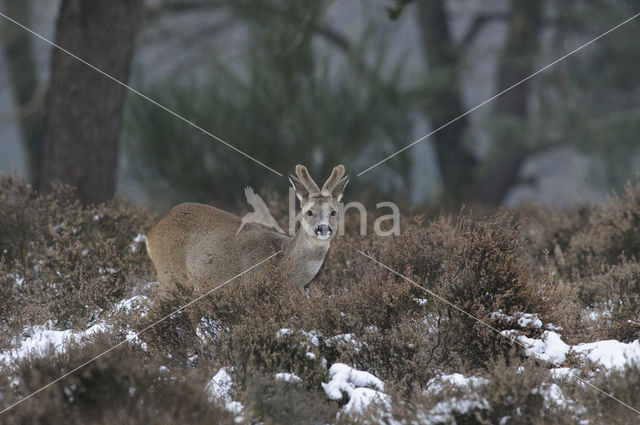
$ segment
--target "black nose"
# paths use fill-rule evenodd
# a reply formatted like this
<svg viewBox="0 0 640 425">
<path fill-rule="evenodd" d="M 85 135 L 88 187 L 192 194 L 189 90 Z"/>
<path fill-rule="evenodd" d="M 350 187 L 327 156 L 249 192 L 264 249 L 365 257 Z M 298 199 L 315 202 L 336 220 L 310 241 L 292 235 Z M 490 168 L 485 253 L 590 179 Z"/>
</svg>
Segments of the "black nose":
<svg viewBox="0 0 640 425">
<path fill-rule="evenodd" d="M 331 234 L 332 232 L 332 230 L 330 226 L 326 225 L 322 224 L 324 225 L 317 225 L 314 230 L 315 234 L 318 235 L 324 235 Z"/>
</svg>

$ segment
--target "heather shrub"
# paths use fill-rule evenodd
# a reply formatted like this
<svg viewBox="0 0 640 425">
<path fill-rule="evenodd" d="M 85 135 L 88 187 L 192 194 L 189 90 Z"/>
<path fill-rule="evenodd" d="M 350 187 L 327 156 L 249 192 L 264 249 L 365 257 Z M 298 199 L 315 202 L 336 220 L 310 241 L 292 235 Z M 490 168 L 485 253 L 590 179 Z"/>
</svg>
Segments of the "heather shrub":
<svg viewBox="0 0 640 425">
<path fill-rule="evenodd" d="M 577 296 L 583 307 L 588 307 L 596 319 L 593 324 L 596 329 L 593 336 L 598 339 L 616 339 L 627 342 L 640 338 L 640 263 L 625 263 L 613 266 L 607 272 L 588 278 L 581 279 L 576 285 Z"/>
<path fill-rule="evenodd" d="M 603 267 L 617 264 L 624 260 L 637 260 L 640 255 L 640 184 L 633 185 L 628 183 L 622 195 L 614 195 L 612 202 L 601 206 L 599 211 L 592 215 L 589 227 L 574 235 L 565 256 L 567 262 L 579 270 L 582 275 L 595 271 L 599 271 Z"/>
<path fill-rule="evenodd" d="M 414 392 L 411 397 L 394 400 L 393 421 L 382 423 L 431 423 L 476 425 L 487 424 L 565 424 L 578 423 L 566 407 L 556 404 L 544 394 L 549 390 L 548 374 L 547 370 L 534 362 L 525 362 L 524 366 L 508 365 L 503 358 L 491 363 L 484 377 L 485 381 L 467 386 L 457 386 L 443 382 L 438 389 L 431 388 L 427 391 Z"/>
<path fill-rule="evenodd" d="M 524 235 L 530 245 L 531 255 L 541 261 L 548 254 L 554 259 L 557 267 L 566 272 L 570 272 L 570 267 L 563 254 L 569 250 L 573 236 L 589 227 L 591 218 L 594 212 L 592 208 L 583 206 L 561 210 L 544 207 L 537 205 L 521 208 L 521 213 L 527 217 Z"/>
<path fill-rule="evenodd" d="M 459 218 L 458 230 L 461 236 L 460 242 L 455 246 L 452 254 L 445 262 L 440 295 L 449 302 L 478 319 L 500 329 L 503 325 L 490 314 L 497 311 L 511 316 L 520 312 L 537 314 L 544 322 L 549 321 L 550 305 L 548 283 L 544 275 L 539 276 L 535 275 L 528 261 L 526 245 L 521 238 L 522 229 L 519 220 L 503 211 L 493 216 L 477 220 L 466 217 Z M 449 308 L 445 315 L 453 319 L 443 322 L 447 331 L 459 338 L 455 350 L 471 365 L 479 366 L 488 360 L 504 353 L 505 340 L 497 335 L 492 329 L 456 309 Z"/>
<path fill-rule="evenodd" d="M 532 243 L 532 254 L 540 258 L 544 251 L 549 253 L 562 277 L 573 280 L 576 276 L 587 276 L 600 273 L 609 267 L 625 261 L 637 261 L 640 251 L 640 183 L 628 183 L 621 195 L 615 194 L 611 201 L 596 208 L 586 206 L 560 211 L 538 207 L 524 210 L 531 219 L 528 228 L 527 237 Z"/>
<path fill-rule="evenodd" d="M 226 335 L 223 340 L 220 355 L 224 363 L 232 366 L 239 385 L 246 384 L 248 377 L 259 374 L 293 373 L 300 377 L 309 389 L 320 390 L 320 382 L 326 382 L 327 378 L 318 350 L 305 336 L 288 328 L 283 328 L 271 321 L 264 321 L 248 318 L 245 322 L 237 326 Z"/>
<path fill-rule="evenodd" d="M 509 345 L 491 329 L 443 301 L 447 301 L 480 320 L 498 329 L 504 329 L 507 324 L 500 321 L 490 313 L 499 312 L 508 315 L 519 313 L 536 313 L 547 322 L 553 315 L 548 278 L 531 265 L 526 243 L 522 237 L 522 226 L 516 217 L 505 212 L 500 212 L 495 215 L 479 219 L 461 214 L 455 223 L 450 219 L 440 218 L 423 228 L 411 227 L 400 237 L 380 241 L 377 247 L 379 261 L 403 274 L 417 284 L 435 293 L 440 299 L 382 268 L 374 266 L 378 281 L 389 278 L 408 289 L 404 298 L 410 304 L 415 297 L 427 299 L 423 309 L 439 318 L 434 334 L 446 341 L 443 359 L 451 359 L 452 352 L 469 366 L 478 367 L 509 350 Z M 538 330 L 528 329 L 531 336 L 535 336 Z"/>
<path fill-rule="evenodd" d="M 51 194 L 39 194 L 30 186 L 13 177 L 1 176 L 0 181 L 0 281 L 2 288 L 2 307 L 1 320 L 15 322 L 13 327 L 18 328 L 28 324 L 39 324 L 51 320 L 63 328 L 82 325 L 120 299 L 137 283 L 150 280 L 152 268 L 138 234 L 144 234 L 153 222 L 153 217 L 147 211 L 136 209 L 120 199 L 110 204 L 84 207 L 74 200 L 70 187 L 56 186 Z"/>
<path fill-rule="evenodd" d="M 248 409 L 253 419 L 267 425 L 293 425 L 302 423 L 312 425 L 323 425 L 333 422 L 337 412 L 337 405 L 328 401 L 325 394 L 321 391 L 308 389 L 304 384 L 293 382 L 286 382 L 282 380 L 275 380 L 273 376 L 263 375 L 250 376 L 247 386 L 246 399 Z"/>
<path fill-rule="evenodd" d="M 357 345 L 347 344 L 335 344 L 335 358 L 340 362 L 354 365 L 359 369 L 366 370 L 387 382 L 400 393 L 406 395 L 423 387 L 434 375 L 439 370 L 452 370 L 460 366 L 458 357 L 447 348 L 449 335 L 438 329 L 436 317 L 430 320 L 421 319 L 417 316 L 401 318 L 394 327 L 382 330 L 373 327 L 359 336 Z"/>
<path fill-rule="evenodd" d="M 427 222 L 421 216 L 404 217 L 401 235 L 387 237 L 357 236 L 359 221 L 349 218 L 346 235 L 335 239 L 321 269 L 307 293 L 289 286 L 287 276 L 267 262 L 259 270 L 207 294 L 185 283 L 155 299 L 152 269 L 139 235 L 151 226 L 153 217 L 122 202 L 85 208 L 74 202 L 67 188 L 59 187 L 51 195 L 40 195 L 19 181 L 5 178 L 0 183 L 8 188 L 0 196 L 0 241 L 4 249 L 0 263 L 0 345 L 14 348 L 31 325 L 49 323 L 56 329 L 86 328 L 88 323 L 104 323 L 113 327 L 84 347 L 71 345 L 66 353 L 24 360 L 11 369 L 0 366 L 0 404 L 6 405 L 123 340 L 128 332 L 145 329 L 138 344 L 119 347 L 29 401 L 9 416 L 12 423 L 115 423 L 229 423 L 233 416 L 221 407 L 225 400 L 210 403 L 203 388 L 218 369 L 224 366 L 233 378 L 232 399 L 245 405 L 242 415 L 246 422 L 271 424 L 310 423 L 420 423 L 438 417 L 442 423 L 553 423 L 604 422 L 607 401 L 570 380 L 561 384 L 567 404 L 554 403 L 547 392 L 553 388 L 548 364 L 525 359 L 525 351 L 494 332 L 517 328 L 520 334 L 539 339 L 544 329 L 555 329 L 568 344 L 610 338 L 629 342 L 639 337 L 640 273 L 632 238 L 635 188 L 608 207 L 559 212 L 541 209 L 528 211 L 530 221 L 504 211 L 482 217 L 463 214 L 456 217 L 441 215 Z M 361 417 L 338 414 L 348 400 L 330 401 L 321 386 L 329 380 L 328 368 L 338 361 L 383 379 L 386 393 L 393 396 L 393 412 L 382 412 L 375 407 Z M 593 380 L 635 406 L 639 403 L 630 387 L 637 382 L 636 369 L 612 373 Z M 432 391 L 430 381 L 439 375 L 454 373 L 482 376 L 489 381 L 474 390 L 445 385 L 442 391 Z M 113 307 L 115 302 L 134 294 L 148 295 L 152 305 L 144 312 Z M 599 369 L 570 355 L 563 366 L 580 367 L 584 375 L 597 374 Z M 526 313 L 536 314 L 544 325 L 519 327 L 516 319 Z M 411 280 L 405 279 L 356 252 L 357 248 Z M 437 416 L 455 401 L 469 409 L 452 409 L 450 417 Z M 276 377 L 278 373 L 294 373 L 301 381 L 286 382 Z M 448 302 L 494 328 L 489 329 Z M 631 419 L 613 408 L 616 418 Z M 619 221 L 625 229 L 608 229 Z M 588 405 L 588 409 L 574 410 L 574 405 Z"/>
<path fill-rule="evenodd" d="M 126 344 L 95 360 L 77 372 L 55 383 L 35 396 L 27 399 L 4 414 L 2 423 L 29 424 L 56 424 L 65 423 L 78 424 L 149 423 L 166 424 L 233 423 L 232 418 L 223 408 L 207 400 L 207 394 L 203 391 L 208 376 L 199 373 L 167 368 L 156 358 L 150 358 L 140 349 Z M 82 347 L 71 345 L 64 353 L 52 354 L 48 357 L 25 359 L 11 369 L 0 371 L 0 391 L 7 405 L 26 396 L 59 378 L 63 373 L 84 363 L 116 344 L 118 340 L 103 333 L 91 343 Z"/>
<path fill-rule="evenodd" d="M 574 380 L 563 384 L 563 388 L 568 397 L 580 400 L 581 404 L 587 408 L 580 416 L 583 422 L 596 423 L 604 423 L 618 425 L 636 423 L 638 419 L 638 414 L 626 406 L 630 406 L 637 410 L 640 405 L 640 394 L 637 389 L 640 382 L 640 364 L 629 364 L 626 368 L 611 371 L 605 374 L 599 374 L 593 378 L 589 378 L 589 382 L 607 394 L 611 394 L 617 401 L 599 391 L 585 388 L 581 383 Z"/>
</svg>

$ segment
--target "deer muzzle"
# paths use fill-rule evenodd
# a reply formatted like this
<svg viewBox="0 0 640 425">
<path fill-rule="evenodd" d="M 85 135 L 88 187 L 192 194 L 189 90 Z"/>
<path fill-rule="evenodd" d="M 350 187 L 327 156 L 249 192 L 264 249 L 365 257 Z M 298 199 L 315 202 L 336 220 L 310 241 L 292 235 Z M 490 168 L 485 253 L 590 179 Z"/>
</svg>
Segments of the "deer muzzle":
<svg viewBox="0 0 640 425">
<path fill-rule="evenodd" d="M 314 231 L 319 240 L 325 240 L 331 237 L 332 231 L 331 227 L 330 226 L 325 224 L 323 224 L 315 226 Z"/>
</svg>

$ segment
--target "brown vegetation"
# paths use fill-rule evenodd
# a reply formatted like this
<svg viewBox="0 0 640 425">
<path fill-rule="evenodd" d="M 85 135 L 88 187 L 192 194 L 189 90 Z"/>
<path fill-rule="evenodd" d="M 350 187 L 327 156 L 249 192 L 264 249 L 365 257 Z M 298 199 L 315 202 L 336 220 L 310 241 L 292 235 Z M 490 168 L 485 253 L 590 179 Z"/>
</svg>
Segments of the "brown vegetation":
<svg viewBox="0 0 640 425">
<path fill-rule="evenodd" d="M 601 208 L 559 212 L 536 207 L 517 214 L 503 211 L 479 219 L 468 214 L 437 217 L 426 221 L 405 217 L 407 227 L 398 238 L 358 238 L 355 223 L 346 236 L 336 239 L 309 294 L 286 286 L 277 269 L 266 265 L 262 276 L 252 285 L 223 287 L 140 335 L 146 349 L 127 343 L 6 413 L 7 423 L 141 423 L 224 423 L 233 419 L 222 407 L 208 401 L 202 388 L 219 368 L 228 367 L 234 379 L 233 397 L 245 405 L 244 420 L 269 424 L 345 422 L 356 420 L 335 415 L 346 400 L 329 401 L 320 385 L 328 380 L 326 364 L 343 362 L 382 378 L 394 400 L 394 419 L 411 421 L 452 397 L 481 397 L 491 407 L 472 410 L 455 418 L 460 423 L 496 423 L 506 416 L 513 418 L 508 423 L 577 423 L 575 410 L 546 403 L 538 388 L 551 384 L 547 364 L 526 359 L 521 349 L 438 298 L 355 252 L 358 248 L 425 288 L 499 330 L 513 328 L 493 312 L 509 315 L 534 313 L 546 324 L 561 326 L 565 342 L 586 342 L 606 338 L 630 341 L 640 337 L 640 244 L 640 185 L 635 185 Z M 184 287 L 152 306 L 146 316 L 120 316 L 109 313 L 117 301 L 136 293 L 152 294 L 146 284 L 155 278 L 142 244 L 136 245 L 132 240 L 149 229 L 154 217 L 122 202 L 86 208 L 73 201 L 68 190 L 60 187 L 52 194 L 41 196 L 15 178 L 0 178 L 0 342 L 4 352 L 27 327 L 50 321 L 57 329 L 82 328 L 100 319 L 111 320 L 117 330 L 100 334 L 86 345 L 69 348 L 66 353 L 24 360 L 12 368 L 0 369 L 0 407 L 17 400 L 121 340 L 125 328 L 142 329 L 200 295 Z M 598 423 L 608 411 L 616 415 L 610 422 L 623 423 L 633 416 L 604 396 L 569 381 L 561 389 L 587 409 L 579 415 Z M 487 377 L 489 384 L 471 393 L 451 387 L 437 394 L 424 393 L 430 379 L 443 372 Z M 601 385 L 638 407 L 637 393 L 629 382 L 638 382 L 637 367 L 598 378 Z M 287 383 L 273 379 L 278 372 L 295 373 L 303 382 Z M 521 331 L 531 337 L 538 337 L 543 329 L 530 326 Z M 593 320 L 587 317 L 589 311 L 602 313 Z"/>
</svg>

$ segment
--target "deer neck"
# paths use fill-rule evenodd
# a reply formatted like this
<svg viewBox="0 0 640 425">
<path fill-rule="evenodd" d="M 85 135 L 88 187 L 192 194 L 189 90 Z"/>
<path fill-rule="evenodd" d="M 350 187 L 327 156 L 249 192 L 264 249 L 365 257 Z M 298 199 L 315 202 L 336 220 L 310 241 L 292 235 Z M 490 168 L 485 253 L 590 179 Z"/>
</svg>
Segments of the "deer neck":
<svg viewBox="0 0 640 425">
<path fill-rule="evenodd" d="M 285 265 L 289 268 L 290 276 L 296 286 L 300 287 L 304 287 L 314 278 L 321 266 L 325 256 L 329 248 L 329 241 L 321 242 L 310 236 L 303 230 L 303 229 L 299 229 L 298 233 L 291 241 L 285 250 L 284 261 Z"/>
</svg>

